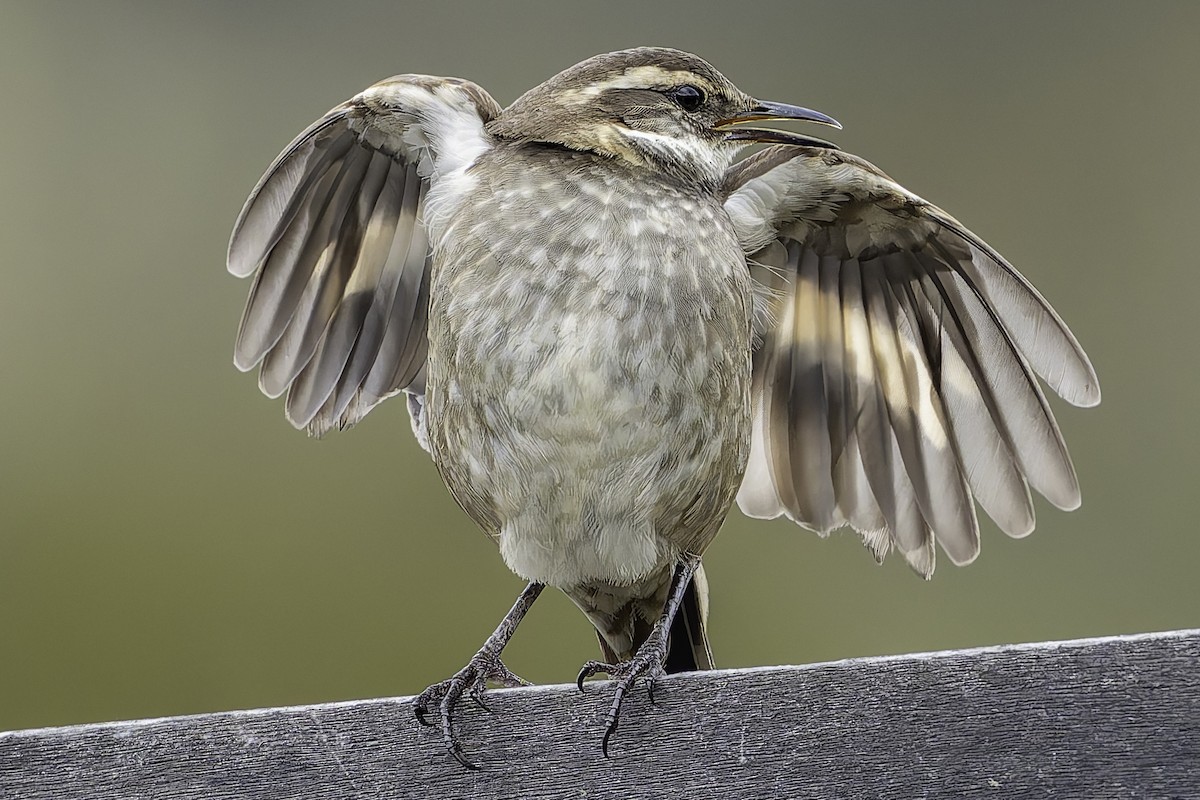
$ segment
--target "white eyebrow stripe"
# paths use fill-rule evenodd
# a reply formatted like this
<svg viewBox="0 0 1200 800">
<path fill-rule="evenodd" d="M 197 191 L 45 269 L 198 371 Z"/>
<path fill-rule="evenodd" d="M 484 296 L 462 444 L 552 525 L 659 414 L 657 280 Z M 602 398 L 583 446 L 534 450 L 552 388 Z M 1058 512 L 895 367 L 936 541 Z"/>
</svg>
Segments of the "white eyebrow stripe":
<svg viewBox="0 0 1200 800">
<path fill-rule="evenodd" d="M 707 81 L 690 71 L 676 70 L 668 70 L 652 65 L 644 65 L 627 69 L 623 73 L 581 89 L 578 94 L 591 97 L 612 89 L 645 88 L 652 86 L 670 86 L 686 83 L 701 83 L 707 87 Z"/>
</svg>

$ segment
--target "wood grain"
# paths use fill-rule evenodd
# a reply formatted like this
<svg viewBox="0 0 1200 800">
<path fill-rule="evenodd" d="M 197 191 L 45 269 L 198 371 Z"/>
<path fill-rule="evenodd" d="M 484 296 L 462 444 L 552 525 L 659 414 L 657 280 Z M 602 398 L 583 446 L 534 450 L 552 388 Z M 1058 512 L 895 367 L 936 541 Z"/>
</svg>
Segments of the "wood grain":
<svg viewBox="0 0 1200 800">
<path fill-rule="evenodd" d="M 643 691 L 631 696 L 609 760 L 600 755 L 601 722 L 610 698 L 608 683 L 591 683 L 585 696 L 566 685 L 490 692 L 491 714 L 465 703 L 457 728 L 466 752 L 482 769 L 468 772 L 444 754 L 435 730 L 417 726 L 408 697 L 0 733 L 0 797 L 24 800 L 338 798 L 933 798 L 1200 798 L 1200 630 L 1167 633 L 856 660 L 807 666 L 721 671 L 673 676 L 661 682 L 652 707 Z"/>
</svg>

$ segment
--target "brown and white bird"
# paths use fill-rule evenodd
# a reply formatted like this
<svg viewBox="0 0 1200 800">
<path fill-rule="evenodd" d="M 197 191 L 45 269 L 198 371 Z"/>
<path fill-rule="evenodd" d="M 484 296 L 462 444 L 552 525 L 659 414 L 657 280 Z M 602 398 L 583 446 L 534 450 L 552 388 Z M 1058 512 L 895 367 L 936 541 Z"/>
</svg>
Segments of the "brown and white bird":
<svg viewBox="0 0 1200 800">
<path fill-rule="evenodd" d="M 545 584 L 564 590 L 597 628 L 605 661 L 586 664 L 578 679 L 603 671 L 618 679 L 603 745 L 616 727 L 622 699 L 637 678 L 713 666 L 704 627 L 708 593 L 699 561 L 735 501 L 750 517 L 786 517 L 823 535 L 846 525 L 858 531 L 878 560 L 895 549 L 924 577 L 933 573 L 936 542 L 954 564 L 969 564 L 980 551 L 975 502 L 1011 537 L 1034 529 L 1031 486 L 1062 510 L 1079 506 L 1080 487 L 1037 376 L 1074 406 L 1094 406 L 1100 398 L 1096 374 L 1068 327 L 1032 286 L 995 251 L 948 214 L 898 185 L 876 167 L 817 138 L 742 125 L 771 118 L 837 123 L 808 109 L 756 100 L 696 56 L 665 48 L 639 48 L 595 56 L 555 76 L 503 109 L 478 85 L 459 79 L 404 74 L 381 82 L 333 109 L 288 146 L 259 181 L 235 225 L 227 260 L 232 274 L 255 277 L 237 339 L 235 365 L 246 371 L 261 363 L 260 388 L 272 398 L 286 393 L 286 417 L 314 435 L 353 425 L 384 399 L 404 392 L 415 431 L 457 502 L 495 542 L 509 568 L 529 582 L 508 616 L 463 670 L 417 699 L 419 718 L 436 709 L 450 753 L 467 764 L 453 736 L 452 715 L 464 692 L 478 697 L 486 683 L 521 684 L 500 660 L 501 651 Z M 774 144 L 735 164 L 735 155 L 751 141 Z"/>
</svg>

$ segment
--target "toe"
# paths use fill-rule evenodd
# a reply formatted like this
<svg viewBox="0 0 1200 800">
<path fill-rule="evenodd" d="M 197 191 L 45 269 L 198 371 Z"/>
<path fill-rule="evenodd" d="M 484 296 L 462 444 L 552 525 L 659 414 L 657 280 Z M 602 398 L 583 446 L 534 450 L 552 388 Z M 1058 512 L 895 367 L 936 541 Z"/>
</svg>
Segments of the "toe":
<svg viewBox="0 0 1200 800">
<path fill-rule="evenodd" d="M 413 712 L 419 723 L 429 728 L 435 725 L 428 718 L 431 712 L 431 708 L 438 707 L 445 694 L 448 682 L 443 682 L 430 686 L 417 697 L 413 703 Z"/>
<path fill-rule="evenodd" d="M 492 713 L 492 709 L 487 704 L 484 700 L 484 695 L 485 685 L 483 681 L 479 679 L 471 688 L 468 695 L 478 707 L 488 713 Z"/>
<path fill-rule="evenodd" d="M 601 673 L 609 675 L 617 675 L 622 665 L 612 664 L 593 660 L 585 663 L 578 674 L 576 684 L 580 692 L 584 692 L 584 681 L 589 678 Z"/>
</svg>

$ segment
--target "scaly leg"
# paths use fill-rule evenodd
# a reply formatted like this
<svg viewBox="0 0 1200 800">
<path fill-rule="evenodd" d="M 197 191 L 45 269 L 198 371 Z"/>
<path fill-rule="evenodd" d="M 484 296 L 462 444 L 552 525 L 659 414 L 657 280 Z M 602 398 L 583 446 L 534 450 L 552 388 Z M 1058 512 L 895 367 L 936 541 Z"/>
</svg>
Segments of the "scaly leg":
<svg viewBox="0 0 1200 800">
<path fill-rule="evenodd" d="M 594 661 L 586 662 L 577 677 L 577 686 L 582 692 L 584 680 L 599 673 L 605 673 L 617 681 L 616 692 L 605 722 L 605 730 L 602 741 L 602 752 L 607 758 L 609 741 L 618 726 L 620 711 L 624 698 L 641 676 L 646 678 L 648 691 L 653 702 L 654 681 L 666 674 L 664 666 L 668 650 L 668 635 L 674 618 L 679 608 L 693 575 L 700 564 L 700 557 L 689 554 L 683 554 L 676 565 L 665 606 L 650 635 L 629 661 L 616 664 Z"/>
<path fill-rule="evenodd" d="M 454 736 L 452 725 L 454 709 L 465 693 L 484 709 L 489 710 L 482 698 L 487 682 L 491 681 L 505 687 L 527 686 L 531 684 L 510 671 L 500 659 L 502 651 L 512 637 L 524 616 L 545 587 L 542 583 L 529 583 L 496 629 L 463 669 L 449 679 L 428 687 L 414 702 L 414 711 L 419 722 L 427 727 L 434 724 L 425 718 L 435 706 L 440 714 L 443 740 L 450 755 L 469 769 L 477 769 L 476 765 L 467 760 Z"/>
</svg>

